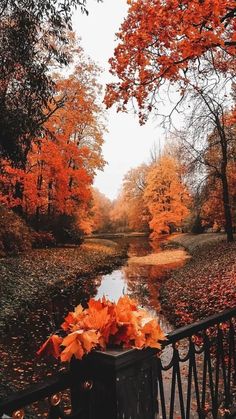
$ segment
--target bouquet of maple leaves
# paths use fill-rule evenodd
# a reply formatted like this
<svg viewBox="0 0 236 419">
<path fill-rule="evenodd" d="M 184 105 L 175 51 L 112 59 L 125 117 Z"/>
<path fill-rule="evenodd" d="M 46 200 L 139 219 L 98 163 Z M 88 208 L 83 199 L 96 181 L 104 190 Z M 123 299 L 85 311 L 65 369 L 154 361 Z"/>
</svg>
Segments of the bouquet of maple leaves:
<svg viewBox="0 0 236 419">
<path fill-rule="evenodd" d="M 126 296 L 119 298 L 117 303 L 112 302 L 104 298 L 100 300 L 89 299 L 88 308 L 83 308 L 81 304 L 76 307 L 74 312 L 69 312 L 62 323 L 60 332 L 49 337 L 36 354 L 40 355 L 45 354 L 54 356 L 62 361 L 69 361 L 73 355 L 76 359 L 80 359 L 94 349 L 104 350 L 110 346 L 118 346 L 124 348 L 131 348 L 142 349 L 148 347 L 161 349 L 161 341 L 166 339 L 157 319 L 150 317 L 149 313 L 143 309 L 140 309 L 135 301 Z"/>
</svg>

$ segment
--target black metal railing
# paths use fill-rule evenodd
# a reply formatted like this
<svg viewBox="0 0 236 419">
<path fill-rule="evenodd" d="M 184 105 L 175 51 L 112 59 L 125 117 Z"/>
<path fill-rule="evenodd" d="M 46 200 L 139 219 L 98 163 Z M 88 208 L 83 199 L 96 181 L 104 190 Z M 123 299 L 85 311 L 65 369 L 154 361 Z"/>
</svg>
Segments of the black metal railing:
<svg viewBox="0 0 236 419">
<path fill-rule="evenodd" d="M 42 399 L 48 398 L 49 402 L 48 414 L 43 413 L 41 417 L 47 417 L 53 419 L 65 418 L 84 419 L 175 419 L 179 418 L 186 419 L 204 418 L 235 417 L 234 408 L 236 404 L 236 332 L 236 307 L 187 326 L 178 329 L 169 334 L 167 341 L 163 343 L 163 349 L 161 353 L 150 349 L 140 351 L 136 350 L 95 352 L 87 356 L 82 362 L 73 361 L 69 372 L 65 372 L 53 377 L 48 378 L 45 382 L 36 384 L 25 390 L 11 396 L 0 404 L 0 417 L 4 414 L 15 418 L 40 417 L 38 413 L 34 415 L 33 408 L 27 417 L 25 408 Z M 62 408 L 60 392 L 67 390 L 66 397 L 66 408 Z"/>
<path fill-rule="evenodd" d="M 229 417 L 233 414 L 234 406 L 236 403 L 235 395 L 236 387 L 236 349 L 235 342 L 236 336 L 235 332 L 236 328 L 236 307 L 193 324 L 176 330 L 170 334 L 166 345 L 166 349 L 171 346 L 171 353 L 167 362 L 162 360 L 163 355 L 159 358 L 157 369 L 159 396 L 159 415 L 164 419 L 168 417 L 173 418 L 178 416 L 184 419 L 191 418 L 202 418 L 209 417 L 213 418 L 224 417 Z M 171 369 L 171 377 L 168 385 L 166 377 Z M 170 403 L 167 402 L 169 397 Z"/>
<path fill-rule="evenodd" d="M 12 417 L 16 419 L 43 417 L 47 417 L 53 419 L 61 418 L 74 419 L 78 418 L 83 419 L 87 418 L 88 406 L 82 405 L 72 412 L 68 414 L 64 413 L 63 407 L 61 405 L 61 399 L 62 401 L 61 393 L 64 391 L 68 398 L 73 390 L 72 372 L 62 372 L 47 378 L 45 381 L 31 385 L 30 387 L 13 394 L 0 403 L 0 417 Z M 90 389 L 90 384 L 86 381 L 81 381 L 80 392 L 84 394 L 83 400 L 85 400 L 87 391 Z M 38 405 L 39 401 L 43 401 L 42 405 Z M 69 404 L 71 408 L 71 402 Z M 34 406 L 31 409 L 30 406 Z"/>
</svg>

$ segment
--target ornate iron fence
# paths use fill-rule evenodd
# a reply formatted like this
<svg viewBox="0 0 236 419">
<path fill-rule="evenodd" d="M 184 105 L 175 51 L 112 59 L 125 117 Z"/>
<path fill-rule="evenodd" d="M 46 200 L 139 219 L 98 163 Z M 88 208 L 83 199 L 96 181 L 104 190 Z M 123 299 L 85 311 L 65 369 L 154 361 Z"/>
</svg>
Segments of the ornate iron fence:
<svg viewBox="0 0 236 419">
<path fill-rule="evenodd" d="M 85 358 L 82 362 L 73 361 L 69 372 L 49 378 L 44 383 L 34 384 L 30 388 L 13 395 L 0 403 L 0 417 L 4 414 L 14 418 L 40 417 L 36 413 L 24 414 L 24 408 L 41 399 L 49 398 L 48 417 L 52 419 L 66 418 L 77 419 L 177 419 L 236 417 L 234 410 L 236 391 L 236 348 L 235 344 L 236 314 L 236 307 L 174 331 L 170 333 L 161 353 L 150 349 L 139 351 L 135 350 L 119 351 L 95 352 Z M 71 408 L 70 413 L 61 406 L 60 392 L 66 389 L 70 392 Z"/>
<path fill-rule="evenodd" d="M 236 387 L 236 349 L 235 342 L 236 336 L 235 332 L 236 328 L 236 308 L 212 316 L 191 325 L 178 329 L 170 334 L 166 347 L 172 346 L 172 353 L 168 363 L 164 363 L 161 358 L 158 359 L 157 371 L 159 394 L 159 415 L 164 419 L 168 417 L 173 418 L 178 416 L 184 419 L 193 418 L 213 418 L 234 416 L 234 406 L 236 403 L 235 395 Z M 166 383 L 166 375 L 171 369 L 171 376 L 169 389 Z M 169 391 L 170 403 L 167 403 L 168 393 Z"/>
</svg>

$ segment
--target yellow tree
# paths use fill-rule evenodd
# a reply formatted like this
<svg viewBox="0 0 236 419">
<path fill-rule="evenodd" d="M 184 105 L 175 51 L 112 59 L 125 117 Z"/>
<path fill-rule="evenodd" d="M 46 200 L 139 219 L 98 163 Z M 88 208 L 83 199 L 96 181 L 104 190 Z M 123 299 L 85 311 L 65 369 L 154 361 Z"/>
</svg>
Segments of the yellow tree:
<svg viewBox="0 0 236 419">
<path fill-rule="evenodd" d="M 125 198 L 123 190 L 122 190 L 115 201 L 113 201 L 112 206 L 110 213 L 111 223 L 112 221 L 113 230 L 117 232 L 124 232 L 129 231 L 128 216 L 128 204 L 126 199 Z"/>
<path fill-rule="evenodd" d="M 149 215 L 147 207 L 144 200 L 144 192 L 146 185 L 146 179 L 148 168 L 147 164 L 142 164 L 136 168 L 132 169 L 125 175 L 123 185 L 123 189 L 124 199 L 126 203 L 126 209 L 129 227 L 131 230 L 138 231 L 148 231 L 148 225 Z"/>
<path fill-rule="evenodd" d="M 94 188 L 92 194 L 93 195 L 92 206 L 91 213 L 92 211 L 92 231 L 99 232 L 104 232 L 109 231 L 111 224 L 110 217 L 111 205 L 112 205 L 110 200 L 105 195 L 101 193 L 98 189 Z"/>
<path fill-rule="evenodd" d="M 190 196 L 187 188 L 182 178 L 181 166 L 174 158 L 164 154 L 156 163 L 151 166 L 147 178 L 147 185 L 145 189 L 144 196 L 145 201 L 151 216 L 150 227 L 153 231 L 151 235 L 153 239 L 157 238 L 160 233 L 170 233 L 173 228 L 180 227 L 188 215 L 189 214 Z"/>
</svg>

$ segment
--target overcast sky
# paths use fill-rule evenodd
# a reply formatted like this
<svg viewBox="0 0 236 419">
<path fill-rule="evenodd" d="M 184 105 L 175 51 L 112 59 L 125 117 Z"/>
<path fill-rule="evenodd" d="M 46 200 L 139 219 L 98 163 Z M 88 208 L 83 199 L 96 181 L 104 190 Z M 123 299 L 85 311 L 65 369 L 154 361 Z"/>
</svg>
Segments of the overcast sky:
<svg viewBox="0 0 236 419">
<path fill-rule="evenodd" d="M 132 114 L 116 113 L 115 107 L 107 111 L 108 128 L 108 132 L 105 136 L 105 143 L 103 147 L 104 158 L 108 162 L 103 172 L 99 172 L 95 180 L 95 186 L 103 193 L 111 199 L 115 198 L 121 186 L 124 174 L 131 168 L 136 166 L 149 159 L 150 151 L 155 142 L 159 146 L 160 140 L 163 144 L 163 133 L 154 120 L 150 120 L 145 126 L 140 126 L 137 117 Z M 89 12 L 89 16 L 83 15 L 78 11 L 74 17 L 74 28 L 82 40 L 81 44 L 86 54 L 90 56 L 98 65 L 104 69 L 101 81 L 104 85 L 112 79 L 109 70 L 108 60 L 113 54 L 115 44 L 115 34 L 118 30 L 127 12 L 127 7 L 126 0 L 104 0 L 102 4 L 92 0 L 88 2 Z"/>
</svg>

